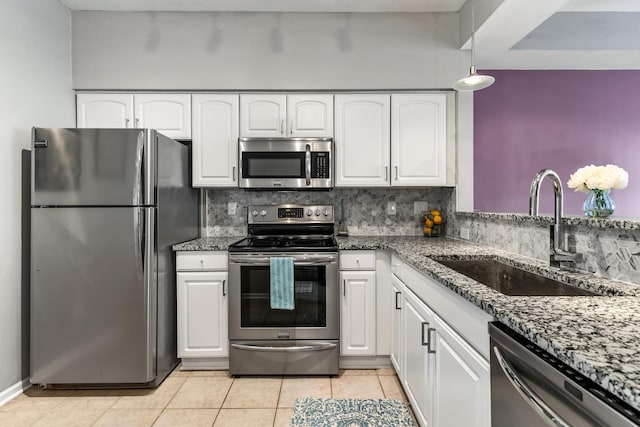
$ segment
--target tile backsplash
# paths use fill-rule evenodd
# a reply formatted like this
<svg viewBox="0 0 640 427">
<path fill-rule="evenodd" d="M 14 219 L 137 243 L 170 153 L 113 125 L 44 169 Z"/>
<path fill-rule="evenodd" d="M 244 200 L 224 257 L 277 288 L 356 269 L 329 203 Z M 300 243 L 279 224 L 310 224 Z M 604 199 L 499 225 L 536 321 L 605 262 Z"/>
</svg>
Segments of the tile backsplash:
<svg viewBox="0 0 640 427">
<path fill-rule="evenodd" d="M 640 285 L 640 229 L 633 227 L 626 228 L 604 227 L 565 224 L 564 229 L 565 236 L 572 239 L 576 245 L 570 250 L 581 255 L 575 266 L 579 270 L 601 276 Z M 550 251 L 549 244 L 551 217 L 545 220 L 535 219 L 527 215 L 521 215 L 474 213 L 458 213 L 450 230 L 452 236 L 459 238 L 461 229 L 469 229 L 469 241 L 482 245 L 497 248 L 548 262 Z"/>
<path fill-rule="evenodd" d="M 373 188 L 351 189 L 337 188 L 330 191 L 248 191 L 236 189 L 210 189 L 206 191 L 207 201 L 206 236 L 244 236 L 247 230 L 247 209 L 249 205 L 294 203 L 299 204 L 331 204 L 335 206 L 336 232 L 340 218 L 340 202 L 344 199 L 345 219 L 350 235 L 423 235 L 422 226 L 419 220 L 419 215 L 414 214 L 414 201 L 426 202 L 428 209 L 437 208 L 444 211 L 446 220 L 453 213 L 455 205 L 455 190 L 450 187 L 423 187 L 419 188 Z M 387 204 L 391 201 L 396 203 L 396 216 L 387 215 Z M 237 214 L 229 215 L 227 210 L 229 201 L 237 203 Z"/>
</svg>

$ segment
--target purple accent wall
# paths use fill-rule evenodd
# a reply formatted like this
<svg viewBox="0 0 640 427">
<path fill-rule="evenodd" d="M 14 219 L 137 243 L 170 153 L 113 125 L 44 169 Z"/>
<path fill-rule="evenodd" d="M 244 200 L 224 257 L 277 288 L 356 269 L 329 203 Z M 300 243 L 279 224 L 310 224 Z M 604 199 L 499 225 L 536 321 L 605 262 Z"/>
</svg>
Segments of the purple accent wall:
<svg viewBox="0 0 640 427">
<path fill-rule="evenodd" d="M 537 171 L 544 168 L 550 168 L 557 172 L 563 182 L 564 196 L 564 213 L 568 215 L 583 215 L 582 206 L 585 197 L 584 193 L 577 193 L 565 186 L 570 174 L 580 167 L 590 164 L 600 165 L 615 164 L 629 172 L 629 186 L 622 190 L 613 190 L 611 194 L 616 204 L 615 217 L 640 217 L 640 70 L 482 70 L 496 78 L 495 84 L 474 94 L 474 205 L 476 211 L 527 213 L 530 184 Z M 553 213 L 553 192 L 551 182 L 546 179 L 542 186 L 540 197 L 540 213 Z"/>
</svg>

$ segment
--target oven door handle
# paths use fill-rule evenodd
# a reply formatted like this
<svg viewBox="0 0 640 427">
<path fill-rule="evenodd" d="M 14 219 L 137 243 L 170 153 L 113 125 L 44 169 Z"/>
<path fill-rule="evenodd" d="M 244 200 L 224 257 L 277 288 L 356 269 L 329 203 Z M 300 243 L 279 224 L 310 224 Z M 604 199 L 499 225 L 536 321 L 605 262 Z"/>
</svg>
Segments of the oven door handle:
<svg viewBox="0 0 640 427">
<path fill-rule="evenodd" d="M 319 351 L 330 350 L 336 348 L 338 344 L 330 343 L 322 343 L 324 344 L 301 346 L 284 347 L 278 346 L 265 346 L 242 344 L 231 344 L 232 347 L 242 350 L 252 351 L 273 352 L 291 353 L 296 352 L 304 352 Z"/>
<path fill-rule="evenodd" d="M 306 185 L 309 186 L 311 182 L 311 158 L 310 145 L 306 143 L 305 158 L 305 169 Z"/>
<path fill-rule="evenodd" d="M 328 256 L 326 257 L 314 257 L 310 259 L 306 260 L 296 260 L 294 257 L 294 266 L 301 266 L 324 265 L 328 263 L 336 262 L 336 256 Z M 230 258 L 229 261 L 233 263 L 241 264 L 260 265 L 269 265 L 270 261 L 270 257 L 247 257 L 249 258 L 236 259 Z"/>
<path fill-rule="evenodd" d="M 506 360 L 496 345 L 493 349 L 496 359 L 503 372 L 508 380 L 517 391 L 524 399 L 538 414 L 542 416 L 547 423 L 552 426 L 567 427 L 572 427 L 567 422 L 541 399 L 526 383 L 515 371 L 507 360 Z"/>
</svg>

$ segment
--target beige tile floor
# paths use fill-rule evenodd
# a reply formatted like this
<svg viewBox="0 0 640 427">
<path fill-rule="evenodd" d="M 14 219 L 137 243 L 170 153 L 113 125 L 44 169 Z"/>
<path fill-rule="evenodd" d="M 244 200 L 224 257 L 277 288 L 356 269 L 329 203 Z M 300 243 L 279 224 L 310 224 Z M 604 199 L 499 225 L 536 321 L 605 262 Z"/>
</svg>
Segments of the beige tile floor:
<svg viewBox="0 0 640 427">
<path fill-rule="evenodd" d="M 61 426 L 65 427 L 86 426 L 210 426 L 218 427 L 227 426 L 276 427 L 289 425 L 295 399 L 299 397 L 368 398 L 392 398 L 407 402 L 393 369 L 363 370 L 347 370 L 335 377 L 252 377 L 230 378 L 227 371 L 181 371 L 177 369 L 155 390 L 40 390 L 33 387 L 0 408 L 0 426 Z"/>
</svg>

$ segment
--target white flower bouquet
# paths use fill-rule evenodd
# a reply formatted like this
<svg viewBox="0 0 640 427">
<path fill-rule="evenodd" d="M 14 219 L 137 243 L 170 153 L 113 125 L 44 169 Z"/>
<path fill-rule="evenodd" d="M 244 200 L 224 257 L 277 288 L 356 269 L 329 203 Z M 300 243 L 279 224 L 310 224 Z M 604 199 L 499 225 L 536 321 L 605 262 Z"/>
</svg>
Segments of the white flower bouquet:
<svg viewBox="0 0 640 427">
<path fill-rule="evenodd" d="M 573 188 L 575 191 L 587 193 L 593 190 L 607 191 L 613 189 L 622 189 L 627 186 L 629 177 L 627 172 L 623 169 L 615 165 L 600 166 L 588 165 L 577 170 L 571 175 L 567 184 L 569 188 Z"/>
</svg>

